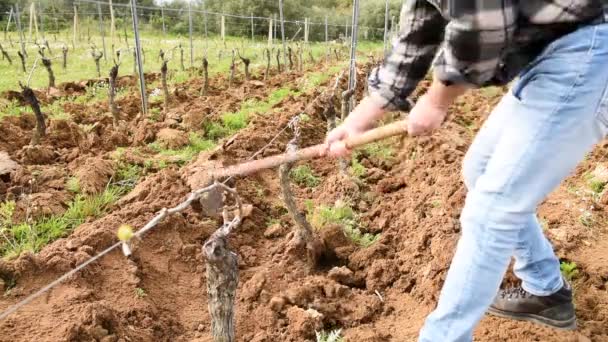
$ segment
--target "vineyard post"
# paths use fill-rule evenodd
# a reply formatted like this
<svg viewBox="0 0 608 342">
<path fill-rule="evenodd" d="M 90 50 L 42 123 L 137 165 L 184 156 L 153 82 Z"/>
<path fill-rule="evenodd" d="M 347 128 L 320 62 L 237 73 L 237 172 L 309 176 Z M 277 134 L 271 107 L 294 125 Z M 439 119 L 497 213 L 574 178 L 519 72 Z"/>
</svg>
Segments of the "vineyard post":
<svg viewBox="0 0 608 342">
<path fill-rule="evenodd" d="M 164 2 L 161 6 L 160 11 L 161 9 L 161 17 L 162 23 L 163 37 L 166 38 L 166 26 L 164 12 Z"/>
<path fill-rule="evenodd" d="M 351 38 L 350 66 L 349 83 L 349 90 L 355 91 L 356 76 L 356 54 L 358 35 L 358 27 L 359 5 L 359 0 L 353 0 L 353 12 Z M 354 107 L 355 100 L 355 96 L 352 96 L 349 101 L 348 112 L 350 114 Z"/>
<path fill-rule="evenodd" d="M 331 53 L 329 45 L 329 40 L 328 21 L 328 16 L 325 16 L 325 40 L 327 51 L 326 59 L 326 63 L 329 63 L 331 55 Z"/>
<path fill-rule="evenodd" d="M 24 35 L 20 17 L 19 5 L 15 3 L 15 17 L 17 26 L 19 33 L 21 52 L 23 56 L 23 58 L 27 57 L 27 53 L 25 47 Z"/>
<path fill-rule="evenodd" d="M 304 39 L 305 43 L 308 43 L 309 41 L 309 18 L 305 18 L 305 28 Z"/>
<path fill-rule="evenodd" d="M 40 35 L 42 38 L 42 40 L 46 40 L 46 38 L 44 35 L 44 16 L 43 18 L 44 11 L 42 8 L 42 4 L 41 6 L 40 1 L 38 1 L 38 8 L 37 19 L 40 24 Z"/>
<path fill-rule="evenodd" d="M 131 10 L 133 27 L 135 42 L 135 51 L 139 76 L 141 98 L 142 108 L 142 113 L 147 116 L 147 101 L 145 79 L 142 60 L 141 55 L 141 45 L 139 37 L 138 20 L 136 0 L 131 0 Z"/>
<path fill-rule="evenodd" d="M 193 22 L 191 5 L 191 1 L 188 1 L 188 10 L 189 30 L 190 51 L 190 67 L 193 68 L 194 66 L 194 57 L 193 36 Z"/>
<path fill-rule="evenodd" d="M 225 33 L 226 35 L 225 28 L 225 16 L 222 15 L 221 18 L 221 38 L 223 43 L 225 44 Z"/>
<path fill-rule="evenodd" d="M 265 54 L 267 59 L 267 63 L 265 72 L 264 81 L 265 81 L 268 79 L 270 70 L 271 58 L 271 52 L 270 47 L 269 47 L 265 49 Z"/>
<path fill-rule="evenodd" d="M 283 50 L 283 64 L 286 65 L 287 63 L 287 48 L 285 38 L 284 18 L 283 9 L 283 0 L 279 0 L 280 19 L 281 29 L 281 34 Z"/>
<path fill-rule="evenodd" d="M 391 40 L 394 36 L 395 32 L 395 16 L 392 16 L 391 19 L 391 27 L 390 32 Z"/>
<path fill-rule="evenodd" d="M 385 12 L 384 41 L 384 54 L 386 58 L 386 56 L 388 52 L 388 34 L 389 14 L 389 0 L 385 0 Z"/>
<path fill-rule="evenodd" d="M 349 27 L 348 18 L 346 19 L 345 30 L 345 41 L 347 41 L 349 36 Z"/>
<path fill-rule="evenodd" d="M 77 6 L 78 5 L 74 4 L 73 9 L 74 9 L 73 22 L 73 40 L 72 38 L 73 47 L 74 51 L 76 49 L 76 45 L 78 30 L 78 13 Z"/>
<path fill-rule="evenodd" d="M 254 21 L 254 15 L 255 14 L 251 13 L 251 33 L 252 43 L 256 42 L 255 41 L 254 32 L 255 28 Z"/>
<path fill-rule="evenodd" d="M 40 31 L 42 38 L 42 39 L 46 41 L 44 24 L 43 9 L 40 2 L 38 2 L 38 8 L 39 10 L 38 19 L 40 23 Z"/>
<path fill-rule="evenodd" d="M 97 3 L 97 7 L 99 20 L 99 28 L 102 38 L 102 42 L 104 55 L 104 59 L 107 63 L 107 51 L 105 37 L 105 32 L 101 7 L 101 3 Z"/>
<path fill-rule="evenodd" d="M 115 26 L 115 18 L 112 0 L 108 0 L 109 4 L 110 12 L 111 23 L 110 28 L 111 44 L 112 50 L 114 50 L 115 44 L 116 27 Z"/>
<path fill-rule="evenodd" d="M 7 40 L 8 31 L 10 27 L 11 19 L 12 21 L 13 13 L 14 11 L 12 7 L 10 8 L 9 17 L 7 23 L 7 24 L 4 35 L 4 39 Z"/>
<path fill-rule="evenodd" d="M 206 59 L 208 56 L 209 43 L 208 34 L 208 20 L 206 8 L 205 0 L 202 0 L 203 16 L 204 27 L 205 39 L 205 49 L 204 58 Z"/>
<path fill-rule="evenodd" d="M 273 20 L 271 17 L 269 20 L 269 26 L 268 41 L 268 45 L 269 49 L 272 45 L 273 39 Z"/>
<path fill-rule="evenodd" d="M 273 13 L 273 43 L 277 40 L 278 28 L 278 24 L 277 13 Z"/>
<path fill-rule="evenodd" d="M 38 39 L 38 28 L 36 10 L 35 3 L 31 3 L 30 7 L 29 24 L 28 38 L 28 42 L 36 42 Z M 32 29 L 33 25 L 35 29 L 35 40 L 32 40 Z"/>
</svg>

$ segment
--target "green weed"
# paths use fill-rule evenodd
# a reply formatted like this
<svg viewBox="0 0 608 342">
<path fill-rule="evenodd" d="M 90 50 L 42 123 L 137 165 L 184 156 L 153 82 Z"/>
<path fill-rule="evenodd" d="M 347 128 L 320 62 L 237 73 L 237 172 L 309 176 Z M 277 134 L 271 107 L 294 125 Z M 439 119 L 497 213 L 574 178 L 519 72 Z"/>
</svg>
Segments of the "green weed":
<svg viewBox="0 0 608 342">
<path fill-rule="evenodd" d="M 598 194 L 602 193 L 606 185 L 606 183 L 601 181 L 593 180 L 589 182 L 589 186 L 592 191 L 596 194 Z"/>
<path fill-rule="evenodd" d="M 248 123 L 248 113 L 244 111 L 240 111 L 235 113 L 227 113 L 222 115 L 221 118 L 224 127 L 231 133 L 233 133 L 241 129 L 246 127 Z"/>
<path fill-rule="evenodd" d="M 269 218 L 266 222 L 266 226 L 269 227 L 270 227 L 274 225 L 280 224 L 280 220 L 275 218 Z"/>
<path fill-rule="evenodd" d="M 294 95 L 298 93 L 286 88 L 280 88 L 269 95 L 267 101 L 249 100 L 245 101 L 237 112 L 222 113 L 220 122 L 212 122 L 205 125 L 205 137 L 213 141 L 229 136 L 246 127 L 249 122 L 250 116 L 256 113 L 261 114 L 269 113 L 272 107 L 290 95 Z"/>
<path fill-rule="evenodd" d="M 80 181 L 76 176 L 68 178 L 68 179 L 66 183 L 66 189 L 71 192 L 75 194 L 79 194 L 81 192 Z"/>
<path fill-rule="evenodd" d="M 147 295 L 146 291 L 142 288 L 136 288 L 134 292 L 135 292 L 135 297 L 141 299 L 147 296 Z"/>
<path fill-rule="evenodd" d="M 329 333 L 324 331 L 320 332 L 316 332 L 316 342 L 343 342 L 344 340 L 341 336 L 341 329 L 337 329 L 339 330 L 334 330 L 330 332 Z"/>
<path fill-rule="evenodd" d="M 303 113 L 299 115 L 300 121 L 301 122 L 306 123 L 304 122 L 308 122 L 312 119 L 311 118 L 308 114 L 304 113 Z"/>
<path fill-rule="evenodd" d="M 593 218 L 592 214 L 589 212 L 587 211 L 585 212 L 579 216 L 579 222 L 584 226 L 588 228 L 591 228 L 593 225 L 595 221 Z"/>
<path fill-rule="evenodd" d="M 196 133 L 190 133 L 189 139 L 190 143 L 185 147 L 175 150 L 162 148 L 157 142 L 147 145 L 162 156 L 170 157 L 169 162 L 172 162 L 181 165 L 186 163 L 197 157 L 200 152 L 209 150 L 215 147 L 215 143 L 209 139 L 205 139 Z"/>
<path fill-rule="evenodd" d="M 348 238 L 356 244 L 362 247 L 368 247 L 377 241 L 380 235 L 376 235 L 367 233 L 362 233 L 359 227 L 359 220 L 358 216 L 350 206 L 342 201 L 338 201 L 333 207 L 325 206 L 324 205 L 316 207 L 311 200 L 304 202 L 308 212 L 308 218 L 315 229 L 319 230 L 328 225 L 337 224 L 342 226 L 345 234 Z"/>
<path fill-rule="evenodd" d="M 351 175 L 359 179 L 363 177 L 367 174 L 367 170 L 364 165 L 361 164 L 358 159 L 358 155 L 355 153 L 352 158 L 351 163 L 351 165 L 349 169 Z"/>
<path fill-rule="evenodd" d="M 143 174 L 143 169 L 140 165 L 126 163 L 124 162 L 119 163 L 119 164 L 115 174 L 115 182 L 121 182 L 136 183 L 140 179 Z"/>
<path fill-rule="evenodd" d="M 560 269 L 562 274 L 568 281 L 572 281 L 573 280 L 579 275 L 579 271 L 575 262 L 565 262 L 565 261 L 560 263 Z"/>
<path fill-rule="evenodd" d="M 385 160 L 393 157 L 395 152 L 392 147 L 384 143 L 372 143 L 365 146 L 362 150 L 369 156 L 374 157 Z"/>
<path fill-rule="evenodd" d="M 319 185 L 322 180 L 314 174 L 311 168 L 307 165 L 301 165 L 291 170 L 290 175 L 291 178 L 296 184 L 310 188 L 315 187 Z"/>
</svg>

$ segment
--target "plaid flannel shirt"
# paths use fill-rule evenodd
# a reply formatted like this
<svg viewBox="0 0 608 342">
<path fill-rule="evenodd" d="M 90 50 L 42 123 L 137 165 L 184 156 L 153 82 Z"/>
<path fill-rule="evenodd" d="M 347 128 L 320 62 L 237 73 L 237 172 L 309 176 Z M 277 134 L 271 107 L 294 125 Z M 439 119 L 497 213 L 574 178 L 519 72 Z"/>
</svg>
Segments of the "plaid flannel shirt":
<svg viewBox="0 0 608 342">
<path fill-rule="evenodd" d="M 383 64 L 373 70 L 369 78 L 370 95 L 386 110 L 408 110 L 408 98 L 433 65 L 435 77 L 445 84 L 468 84 L 474 87 L 506 84 L 512 80 L 554 40 L 583 26 L 603 19 L 603 0 L 404 0 L 400 22 L 401 30 L 394 42 L 392 51 L 386 58 Z"/>
</svg>

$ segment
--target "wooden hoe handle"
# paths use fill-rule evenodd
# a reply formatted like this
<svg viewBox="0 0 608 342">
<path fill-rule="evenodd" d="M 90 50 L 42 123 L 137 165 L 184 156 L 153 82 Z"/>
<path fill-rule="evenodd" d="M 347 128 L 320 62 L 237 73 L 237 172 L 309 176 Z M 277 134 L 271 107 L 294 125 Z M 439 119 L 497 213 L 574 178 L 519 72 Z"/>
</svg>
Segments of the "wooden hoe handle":
<svg viewBox="0 0 608 342">
<path fill-rule="evenodd" d="M 299 150 L 293 153 L 288 153 L 272 156 L 235 165 L 219 170 L 213 171 L 213 178 L 218 180 L 225 177 L 240 176 L 244 176 L 249 175 L 264 169 L 274 168 L 283 164 L 322 157 L 322 153 L 326 147 L 324 143 Z M 386 139 L 395 136 L 402 135 L 407 133 L 407 123 L 404 119 L 381 127 L 370 130 L 363 134 L 353 138 L 348 138 L 345 142 L 345 146 L 349 149 L 354 149 L 370 143 Z"/>
</svg>

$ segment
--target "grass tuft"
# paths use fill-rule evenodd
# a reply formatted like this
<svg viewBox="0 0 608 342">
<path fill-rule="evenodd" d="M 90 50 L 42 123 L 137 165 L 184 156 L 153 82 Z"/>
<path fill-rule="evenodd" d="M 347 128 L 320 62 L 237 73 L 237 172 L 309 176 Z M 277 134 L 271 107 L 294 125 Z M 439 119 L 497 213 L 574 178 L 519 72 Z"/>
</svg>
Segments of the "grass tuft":
<svg viewBox="0 0 608 342">
<path fill-rule="evenodd" d="M 182 165 L 194 159 L 200 152 L 207 151 L 215 147 L 215 143 L 211 140 L 203 138 L 196 133 L 190 133 L 189 139 L 190 143 L 186 146 L 177 150 L 163 148 L 161 145 L 156 142 L 147 145 L 162 156 L 171 157 L 170 161 L 179 165 Z M 165 163 L 164 167 L 166 167 Z"/>
<path fill-rule="evenodd" d="M 565 261 L 560 263 L 560 269 L 563 276 L 569 281 L 571 281 L 577 278 L 579 274 L 579 271 L 576 263 L 574 262 L 567 262 Z"/>
<path fill-rule="evenodd" d="M 323 331 L 321 332 L 316 332 L 316 342 L 343 342 L 344 340 L 341 336 L 341 329 L 337 329 L 339 330 L 334 330 L 330 332 Z"/>
<path fill-rule="evenodd" d="M 291 178 L 296 184 L 310 188 L 316 187 L 320 184 L 321 180 L 318 176 L 314 175 L 312 169 L 307 165 L 301 165 L 291 170 L 290 174 Z"/>
<path fill-rule="evenodd" d="M 71 192 L 75 194 L 79 194 L 81 191 L 80 180 L 76 177 L 75 176 L 68 178 L 68 179 L 66 183 L 66 189 Z"/>
<path fill-rule="evenodd" d="M 362 247 L 368 247 L 375 243 L 379 238 L 380 234 L 376 235 L 362 232 L 359 225 L 359 217 L 349 205 L 341 201 L 337 201 L 334 206 L 330 207 L 325 205 L 317 206 L 310 200 L 306 202 L 306 208 L 308 212 L 308 218 L 315 229 L 319 230 L 330 224 L 337 224 L 342 226 L 345 234 L 348 238 L 356 244 Z"/>
<path fill-rule="evenodd" d="M 0 256 L 7 258 L 13 258 L 26 251 L 36 252 L 49 243 L 68 234 L 88 219 L 93 218 L 98 218 L 105 214 L 116 201 L 125 193 L 125 189 L 120 187 L 108 187 L 101 193 L 89 196 L 79 194 L 70 204 L 66 212 L 60 215 L 46 217 L 30 222 L 13 222 L 13 216 L 15 208 L 15 202 L 6 202 L 0 205 Z"/>
</svg>

